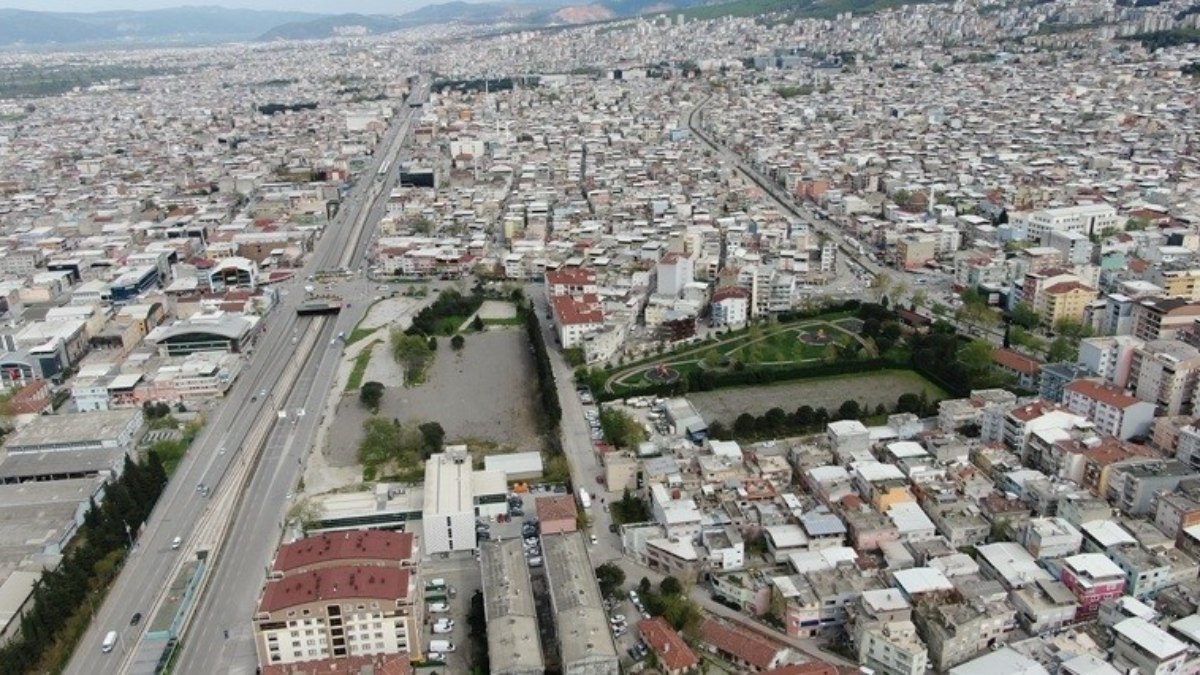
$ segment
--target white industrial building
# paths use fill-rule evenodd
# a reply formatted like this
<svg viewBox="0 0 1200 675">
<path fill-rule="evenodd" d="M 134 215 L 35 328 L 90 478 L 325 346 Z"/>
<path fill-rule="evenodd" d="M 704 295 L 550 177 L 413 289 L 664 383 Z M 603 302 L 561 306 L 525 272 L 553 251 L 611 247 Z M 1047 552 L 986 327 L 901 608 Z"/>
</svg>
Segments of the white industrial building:
<svg viewBox="0 0 1200 675">
<path fill-rule="evenodd" d="M 477 547 L 475 521 L 477 517 L 488 517 L 505 513 L 507 509 L 507 487 L 505 474 L 500 471 L 473 471 L 470 455 L 465 446 L 449 446 L 444 453 L 431 456 L 425 466 L 425 499 L 422 514 L 422 524 L 425 549 L 431 554 L 473 549 Z"/>
</svg>

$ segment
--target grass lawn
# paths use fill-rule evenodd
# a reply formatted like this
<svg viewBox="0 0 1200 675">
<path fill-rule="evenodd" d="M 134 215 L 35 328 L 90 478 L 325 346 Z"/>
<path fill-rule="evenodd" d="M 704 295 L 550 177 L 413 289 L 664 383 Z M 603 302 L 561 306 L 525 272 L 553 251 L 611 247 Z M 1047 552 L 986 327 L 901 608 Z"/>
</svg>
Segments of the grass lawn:
<svg viewBox="0 0 1200 675">
<path fill-rule="evenodd" d="M 378 339 L 365 346 L 355 359 L 354 365 L 347 382 L 346 391 L 353 391 L 357 390 L 361 387 L 365 372 L 369 364 L 374 347 L 379 343 Z"/>
<path fill-rule="evenodd" d="M 348 336 L 345 343 L 347 347 L 373 334 L 378 329 L 371 329 L 355 327 Z"/>
</svg>

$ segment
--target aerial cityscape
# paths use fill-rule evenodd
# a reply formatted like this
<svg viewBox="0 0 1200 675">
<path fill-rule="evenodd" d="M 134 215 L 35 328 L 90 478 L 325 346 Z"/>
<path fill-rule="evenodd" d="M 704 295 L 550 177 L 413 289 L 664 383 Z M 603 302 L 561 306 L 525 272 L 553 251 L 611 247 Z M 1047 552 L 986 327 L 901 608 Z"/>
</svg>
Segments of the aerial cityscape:
<svg viewBox="0 0 1200 675">
<path fill-rule="evenodd" d="M 233 7 L 19 2 L 0 22 L 0 674 L 432 675 L 436 674 L 1179 675 L 1200 673 L 1200 5 L 1183 0 L 640 0 L 402 3 L 351 0 L 340 7 L 250 1 Z"/>
</svg>

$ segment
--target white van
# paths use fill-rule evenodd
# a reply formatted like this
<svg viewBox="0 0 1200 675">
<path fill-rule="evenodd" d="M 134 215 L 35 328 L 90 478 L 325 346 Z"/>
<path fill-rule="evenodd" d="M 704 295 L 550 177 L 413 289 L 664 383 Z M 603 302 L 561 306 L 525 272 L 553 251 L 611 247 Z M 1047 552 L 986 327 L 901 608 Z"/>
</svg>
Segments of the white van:
<svg viewBox="0 0 1200 675">
<path fill-rule="evenodd" d="M 101 646 L 102 653 L 108 653 L 112 651 L 118 639 L 118 633 L 115 631 L 109 631 L 105 636 Z"/>
<path fill-rule="evenodd" d="M 446 653 L 454 652 L 456 648 L 454 644 L 447 640 L 431 640 L 429 647 L 429 652 Z"/>
<path fill-rule="evenodd" d="M 436 578 L 429 580 L 426 584 L 426 590 L 440 590 L 445 588 L 447 584 L 444 578 Z"/>
</svg>

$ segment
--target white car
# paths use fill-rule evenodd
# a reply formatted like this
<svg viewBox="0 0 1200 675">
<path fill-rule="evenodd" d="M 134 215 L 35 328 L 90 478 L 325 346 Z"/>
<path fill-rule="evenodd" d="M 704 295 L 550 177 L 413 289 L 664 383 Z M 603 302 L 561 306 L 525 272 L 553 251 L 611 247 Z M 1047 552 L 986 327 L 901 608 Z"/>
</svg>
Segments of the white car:
<svg viewBox="0 0 1200 675">
<path fill-rule="evenodd" d="M 442 634 L 451 633 L 453 630 L 453 624 L 435 624 L 433 628 L 433 633 L 438 634 Z"/>
<path fill-rule="evenodd" d="M 429 605 L 428 611 L 431 613 L 445 613 L 449 611 L 448 603 L 442 602 L 434 602 Z"/>
<path fill-rule="evenodd" d="M 621 614 L 617 614 L 610 617 L 610 623 L 615 626 L 620 625 L 626 623 L 626 617 Z"/>
</svg>

